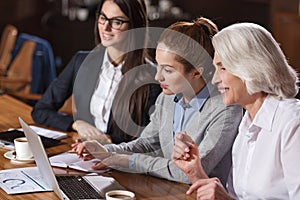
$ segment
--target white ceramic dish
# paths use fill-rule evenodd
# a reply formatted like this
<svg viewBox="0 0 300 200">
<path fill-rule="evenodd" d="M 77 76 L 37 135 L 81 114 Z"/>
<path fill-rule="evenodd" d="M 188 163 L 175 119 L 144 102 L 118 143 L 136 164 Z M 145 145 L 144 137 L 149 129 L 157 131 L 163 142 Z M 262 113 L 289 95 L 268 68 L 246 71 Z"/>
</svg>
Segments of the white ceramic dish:
<svg viewBox="0 0 300 200">
<path fill-rule="evenodd" d="M 32 163 L 34 162 L 34 158 L 23 160 L 23 159 L 21 160 L 17 159 L 15 153 L 15 151 L 13 150 L 11 151 L 7 151 L 9 152 L 4 153 L 4 157 L 11 160 L 11 161 L 16 162 L 28 163 Z"/>
</svg>

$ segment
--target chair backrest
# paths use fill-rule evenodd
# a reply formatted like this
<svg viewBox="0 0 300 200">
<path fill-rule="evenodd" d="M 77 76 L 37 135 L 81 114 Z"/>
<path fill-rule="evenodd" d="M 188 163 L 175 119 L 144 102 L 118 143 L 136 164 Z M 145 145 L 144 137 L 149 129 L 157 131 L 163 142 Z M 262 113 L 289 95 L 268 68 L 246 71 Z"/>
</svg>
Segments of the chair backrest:
<svg viewBox="0 0 300 200">
<path fill-rule="evenodd" d="M 52 81 L 56 78 L 56 73 L 54 57 L 53 52 L 51 45 L 48 41 L 36 36 L 27 34 L 25 33 L 20 33 L 17 38 L 14 49 L 13 48 L 12 54 L 13 58 L 17 55 L 21 48 L 23 43 L 26 41 L 30 40 L 35 42 L 36 46 L 34 52 L 32 66 L 32 70 L 31 93 L 34 94 L 43 94 Z M 11 67 L 10 65 L 9 68 Z"/>
<path fill-rule="evenodd" d="M 7 25 L 6 25 L 3 31 L 1 36 L 0 47 L 0 70 L 5 71 L 11 60 L 11 53 L 15 44 L 16 39 L 17 37 L 18 31 L 16 27 L 10 24 L 9 24 Z"/>
<path fill-rule="evenodd" d="M 32 60 L 34 51 L 36 44 L 34 41 L 28 40 L 23 43 L 23 44 L 20 50 L 12 62 L 6 76 L 7 81 L 6 81 L 2 83 L 2 88 L 6 90 L 4 91 L 11 92 L 18 92 L 23 91 L 27 93 L 30 93 L 30 85 L 32 77 Z"/>
</svg>

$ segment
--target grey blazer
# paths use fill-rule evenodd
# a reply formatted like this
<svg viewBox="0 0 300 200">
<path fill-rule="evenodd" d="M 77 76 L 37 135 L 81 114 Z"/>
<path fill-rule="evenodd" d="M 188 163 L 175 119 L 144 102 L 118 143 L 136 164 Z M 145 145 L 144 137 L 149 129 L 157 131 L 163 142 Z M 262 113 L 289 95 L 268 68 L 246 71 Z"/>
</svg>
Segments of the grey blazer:
<svg viewBox="0 0 300 200">
<path fill-rule="evenodd" d="M 171 159 L 174 144 L 173 127 L 173 118 L 175 102 L 174 101 L 174 95 L 166 95 L 162 92 L 155 103 L 155 110 L 150 119 L 151 121 L 143 131 L 140 138 L 127 143 L 122 143 L 118 145 L 106 145 L 109 151 L 113 151 L 119 153 L 134 154 L 135 158 L 134 164 L 131 167 L 134 172 L 140 173 L 144 173 L 174 181 L 181 182 L 190 183 L 186 175 L 179 169 L 175 165 Z M 237 133 L 239 124 L 243 114 L 242 108 L 238 106 L 224 106 L 221 95 L 217 95 L 207 99 L 204 105 L 197 115 L 190 123 L 186 131 L 198 145 L 203 167 L 207 174 L 211 177 L 218 177 L 225 186 L 228 176 L 231 166 L 231 148 Z"/>
</svg>

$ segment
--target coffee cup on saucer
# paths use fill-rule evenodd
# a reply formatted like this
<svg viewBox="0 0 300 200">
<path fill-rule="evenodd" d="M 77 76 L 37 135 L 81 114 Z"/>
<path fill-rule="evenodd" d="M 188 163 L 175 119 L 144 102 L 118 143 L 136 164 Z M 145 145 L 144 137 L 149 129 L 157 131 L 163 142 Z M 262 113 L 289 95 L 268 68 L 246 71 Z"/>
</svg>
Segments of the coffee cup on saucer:
<svg viewBox="0 0 300 200">
<path fill-rule="evenodd" d="M 133 192 L 125 190 L 111 190 L 113 191 L 106 192 L 105 196 L 106 198 L 106 200 L 135 200 L 135 194 Z"/>
<path fill-rule="evenodd" d="M 15 151 L 17 161 L 18 160 L 29 160 L 33 158 L 33 155 L 28 142 L 26 137 L 22 137 L 14 139 Z"/>
</svg>

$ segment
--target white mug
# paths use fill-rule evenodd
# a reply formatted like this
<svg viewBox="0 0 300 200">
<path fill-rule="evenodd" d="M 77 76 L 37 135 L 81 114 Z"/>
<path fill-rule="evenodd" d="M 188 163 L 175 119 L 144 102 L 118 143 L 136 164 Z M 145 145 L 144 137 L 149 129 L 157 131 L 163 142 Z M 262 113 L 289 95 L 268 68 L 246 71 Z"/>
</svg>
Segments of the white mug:
<svg viewBox="0 0 300 200">
<path fill-rule="evenodd" d="M 15 150 L 16 154 L 16 159 L 21 160 L 26 160 L 34 158 L 28 142 L 26 137 L 20 137 L 22 138 L 18 138 L 14 139 Z"/>
<path fill-rule="evenodd" d="M 135 200 L 135 194 L 133 192 L 124 190 L 112 190 L 114 191 L 110 191 L 105 194 L 106 200 Z"/>
</svg>

